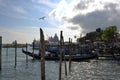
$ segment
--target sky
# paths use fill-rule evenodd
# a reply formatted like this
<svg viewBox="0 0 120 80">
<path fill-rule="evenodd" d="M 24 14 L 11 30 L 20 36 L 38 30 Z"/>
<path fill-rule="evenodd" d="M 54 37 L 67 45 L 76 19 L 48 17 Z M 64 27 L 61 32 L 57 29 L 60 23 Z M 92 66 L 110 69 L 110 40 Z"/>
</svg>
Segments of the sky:
<svg viewBox="0 0 120 80">
<path fill-rule="evenodd" d="M 39 40 L 40 34 L 39 29 L 42 28 L 45 36 L 45 39 L 48 39 L 49 36 L 54 36 L 56 32 L 59 38 L 60 35 L 60 31 L 62 30 L 63 32 L 64 40 L 67 41 L 71 38 L 75 41 L 76 39 L 75 40 L 74 36 L 80 37 L 80 34 L 84 35 L 89 32 L 94 31 L 98 28 L 104 29 L 109 26 L 112 25 L 116 25 L 118 29 L 119 32 L 120 30 L 120 0 L 0 0 L 0 36 L 2 36 L 3 42 L 4 43 L 11 43 L 15 40 L 17 40 L 18 43 L 26 43 L 26 42 L 30 43 L 35 39 Z M 45 16 L 45 19 L 43 20 L 38 18 Z"/>
</svg>

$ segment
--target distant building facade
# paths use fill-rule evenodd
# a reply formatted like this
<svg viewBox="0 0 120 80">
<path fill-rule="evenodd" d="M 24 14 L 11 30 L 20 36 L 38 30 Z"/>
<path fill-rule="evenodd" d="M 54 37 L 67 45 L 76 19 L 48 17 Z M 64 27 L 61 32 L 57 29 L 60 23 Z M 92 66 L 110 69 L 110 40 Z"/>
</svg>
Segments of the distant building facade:
<svg viewBox="0 0 120 80">
<path fill-rule="evenodd" d="M 56 33 L 53 38 L 52 36 L 50 37 L 49 37 L 48 41 L 50 45 L 57 45 L 59 43 L 59 39 Z"/>
<path fill-rule="evenodd" d="M 56 33 L 53 38 L 52 36 L 47 39 L 49 40 L 45 40 L 45 45 L 58 45 L 59 41 L 59 39 L 57 35 Z M 35 39 L 34 39 L 32 44 L 32 46 L 34 42 L 35 47 L 39 47 L 40 45 L 40 41 Z"/>
</svg>

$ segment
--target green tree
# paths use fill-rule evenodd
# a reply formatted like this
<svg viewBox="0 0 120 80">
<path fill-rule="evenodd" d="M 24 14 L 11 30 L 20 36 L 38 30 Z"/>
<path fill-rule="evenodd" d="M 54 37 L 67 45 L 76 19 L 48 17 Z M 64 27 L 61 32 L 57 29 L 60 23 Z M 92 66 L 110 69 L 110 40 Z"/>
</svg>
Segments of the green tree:
<svg viewBox="0 0 120 80">
<path fill-rule="evenodd" d="M 108 27 L 104 30 L 102 35 L 102 39 L 106 40 L 110 42 L 114 40 L 115 40 L 115 36 L 117 33 L 117 26 L 110 26 Z"/>
<path fill-rule="evenodd" d="M 101 36 L 103 31 L 101 28 L 97 28 L 96 31 L 85 33 L 87 34 L 83 37 L 79 38 L 77 38 L 77 42 L 84 43 L 85 43 L 86 40 L 89 40 L 93 42 L 97 40 L 101 40 Z"/>
</svg>

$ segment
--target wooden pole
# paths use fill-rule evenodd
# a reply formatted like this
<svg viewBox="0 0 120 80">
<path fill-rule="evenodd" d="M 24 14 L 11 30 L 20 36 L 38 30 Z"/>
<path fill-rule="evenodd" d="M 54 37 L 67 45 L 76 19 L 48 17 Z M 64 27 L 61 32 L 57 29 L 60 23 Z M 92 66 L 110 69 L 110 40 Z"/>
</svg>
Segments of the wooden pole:
<svg viewBox="0 0 120 80">
<path fill-rule="evenodd" d="M 72 50 L 71 52 L 72 47 L 71 46 L 72 41 L 69 37 L 69 55 L 70 53 L 69 58 L 69 72 L 71 72 L 71 58 L 72 58 L 71 54 Z"/>
<path fill-rule="evenodd" d="M 33 61 L 34 59 L 34 50 L 35 42 L 33 40 Z"/>
<path fill-rule="evenodd" d="M 16 68 L 17 64 L 17 41 L 15 39 L 15 64 L 14 68 Z"/>
<path fill-rule="evenodd" d="M 65 76 L 67 76 L 67 69 L 66 60 L 65 53 L 62 54 L 64 54 L 64 58 L 65 70 Z M 63 49 L 65 50 L 64 39 L 63 37 L 62 41 L 62 45 L 64 48 Z"/>
<path fill-rule="evenodd" d="M 62 34 L 62 30 L 60 33 L 60 57 L 59 70 L 59 80 L 61 80 L 62 67 L 62 41 L 63 37 Z"/>
<path fill-rule="evenodd" d="M 45 46 L 44 35 L 42 29 L 40 27 L 40 45 L 41 57 L 41 80 L 45 80 Z"/>
<path fill-rule="evenodd" d="M 26 54 L 26 64 L 28 64 L 28 55 Z M 26 42 L 26 53 L 28 51 L 28 44 Z"/>
<path fill-rule="evenodd" d="M 8 43 L 6 46 L 6 56 L 8 56 Z"/>
<path fill-rule="evenodd" d="M 2 68 L 2 36 L 0 36 L 0 72 Z"/>
</svg>

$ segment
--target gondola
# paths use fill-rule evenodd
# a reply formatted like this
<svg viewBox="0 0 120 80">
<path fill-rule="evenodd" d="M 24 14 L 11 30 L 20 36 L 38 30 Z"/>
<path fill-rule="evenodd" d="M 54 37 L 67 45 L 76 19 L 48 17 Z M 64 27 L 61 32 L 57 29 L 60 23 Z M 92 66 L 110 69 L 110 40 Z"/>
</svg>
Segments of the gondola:
<svg viewBox="0 0 120 80">
<path fill-rule="evenodd" d="M 60 49 L 58 48 L 47 48 L 46 51 L 54 54 L 59 54 L 60 53 Z M 69 53 L 71 52 L 67 49 L 62 49 L 62 53 L 66 55 L 71 55 Z M 76 50 L 75 53 L 71 54 L 73 55 L 77 54 L 81 54 L 81 50 Z"/>
<path fill-rule="evenodd" d="M 71 61 L 78 61 L 89 60 L 97 57 L 97 55 L 95 54 L 88 54 L 90 55 L 82 56 L 72 55 L 71 59 L 73 60 Z M 58 55 L 55 56 L 51 56 L 47 55 L 46 57 L 45 55 L 45 60 L 52 61 L 58 61 L 60 59 Z M 23 49 L 22 50 L 23 53 L 32 57 L 34 56 L 34 58 L 39 59 L 42 57 L 38 54 L 34 54 L 30 52 L 26 51 Z M 69 61 L 69 56 L 66 56 L 62 58 L 62 60 L 66 59 L 64 60 Z"/>
</svg>

